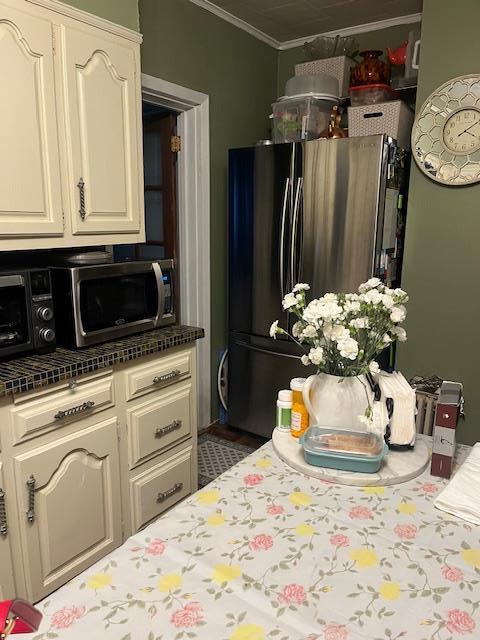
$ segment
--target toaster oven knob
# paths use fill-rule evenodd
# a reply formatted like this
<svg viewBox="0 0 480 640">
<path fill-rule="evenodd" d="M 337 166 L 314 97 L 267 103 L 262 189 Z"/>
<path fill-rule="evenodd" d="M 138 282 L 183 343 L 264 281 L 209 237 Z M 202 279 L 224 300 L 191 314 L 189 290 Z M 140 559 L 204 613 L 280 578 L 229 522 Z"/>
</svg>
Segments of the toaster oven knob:
<svg viewBox="0 0 480 640">
<path fill-rule="evenodd" d="M 53 311 L 51 307 L 46 306 L 42 306 L 38 308 L 37 312 L 37 316 L 41 321 L 48 322 L 52 320 L 53 316 Z"/>
<path fill-rule="evenodd" d="M 55 332 L 53 329 L 49 328 L 44 328 L 40 329 L 39 334 L 40 338 L 45 342 L 50 343 L 54 341 L 55 339 Z"/>
</svg>

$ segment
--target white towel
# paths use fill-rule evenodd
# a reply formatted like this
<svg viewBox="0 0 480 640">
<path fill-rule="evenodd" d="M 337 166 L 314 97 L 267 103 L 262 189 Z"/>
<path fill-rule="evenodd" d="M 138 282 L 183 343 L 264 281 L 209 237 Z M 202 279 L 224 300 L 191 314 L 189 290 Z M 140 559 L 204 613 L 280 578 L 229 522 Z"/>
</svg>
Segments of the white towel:
<svg viewBox="0 0 480 640">
<path fill-rule="evenodd" d="M 376 377 L 384 398 L 393 398 L 393 413 L 390 423 L 390 443 L 396 445 L 413 445 L 415 441 L 416 430 L 415 429 L 415 415 L 416 399 L 415 392 L 410 386 L 404 377 L 400 372 L 396 372 L 389 374 L 383 372 Z"/>
<path fill-rule="evenodd" d="M 480 443 L 476 443 L 468 457 L 445 488 L 438 496 L 434 503 L 435 507 L 441 510 L 454 515 L 469 522 L 480 525 Z"/>
</svg>

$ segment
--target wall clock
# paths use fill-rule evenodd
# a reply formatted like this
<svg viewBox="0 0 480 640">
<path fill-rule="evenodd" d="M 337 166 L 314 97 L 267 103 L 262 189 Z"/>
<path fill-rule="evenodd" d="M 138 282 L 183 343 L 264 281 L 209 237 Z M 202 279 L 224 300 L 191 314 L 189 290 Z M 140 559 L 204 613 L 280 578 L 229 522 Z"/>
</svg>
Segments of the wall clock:
<svg viewBox="0 0 480 640">
<path fill-rule="evenodd" d="M 480 181 L 480 74 L 456 77 L 443 84 L 429 96 L 416 116 L 412 132 L 412 154 L 419 168 L 430 178 L 445 185 L 456 186 L 472 184 Z"/>
</svg>

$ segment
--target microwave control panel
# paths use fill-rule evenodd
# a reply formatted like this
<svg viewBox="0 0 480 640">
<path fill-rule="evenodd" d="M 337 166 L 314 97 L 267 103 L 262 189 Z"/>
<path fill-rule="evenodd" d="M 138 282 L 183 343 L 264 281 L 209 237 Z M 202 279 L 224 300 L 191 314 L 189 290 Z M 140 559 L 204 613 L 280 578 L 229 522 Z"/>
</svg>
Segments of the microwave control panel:
<svg viewBox="0 0 480 640">
<path fill-rule="evenodd" d="M 56 338 L 52 294 L 52 290 L 49 271 L 45 269 L 30 270 L 30 281 L 31 303 L 34 346 L 40 350 L 44 347 L 54 346 Z"/>
<path fill-rule="evenodd" d="M 164 315 L 168 315 L 173 313 L 173 291 L 172 272 L 167 272 L 162 274 L 164 286 L 165 294 L 164 311 Z"/>
</svg>

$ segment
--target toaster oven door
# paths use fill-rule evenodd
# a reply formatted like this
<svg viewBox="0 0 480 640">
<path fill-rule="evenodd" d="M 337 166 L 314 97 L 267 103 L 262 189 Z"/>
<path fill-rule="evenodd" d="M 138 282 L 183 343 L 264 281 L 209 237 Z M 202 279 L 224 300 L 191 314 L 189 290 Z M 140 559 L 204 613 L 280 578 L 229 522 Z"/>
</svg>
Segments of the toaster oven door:
<svg viewBox="0 0 480 640">
<path fill-rule="evenodd" d="M 32 333 L 28 295 L 29 288 L 26 274 L 0 274 L 0 357 L 6 357 L 32 348 Z"/>
</svg>

